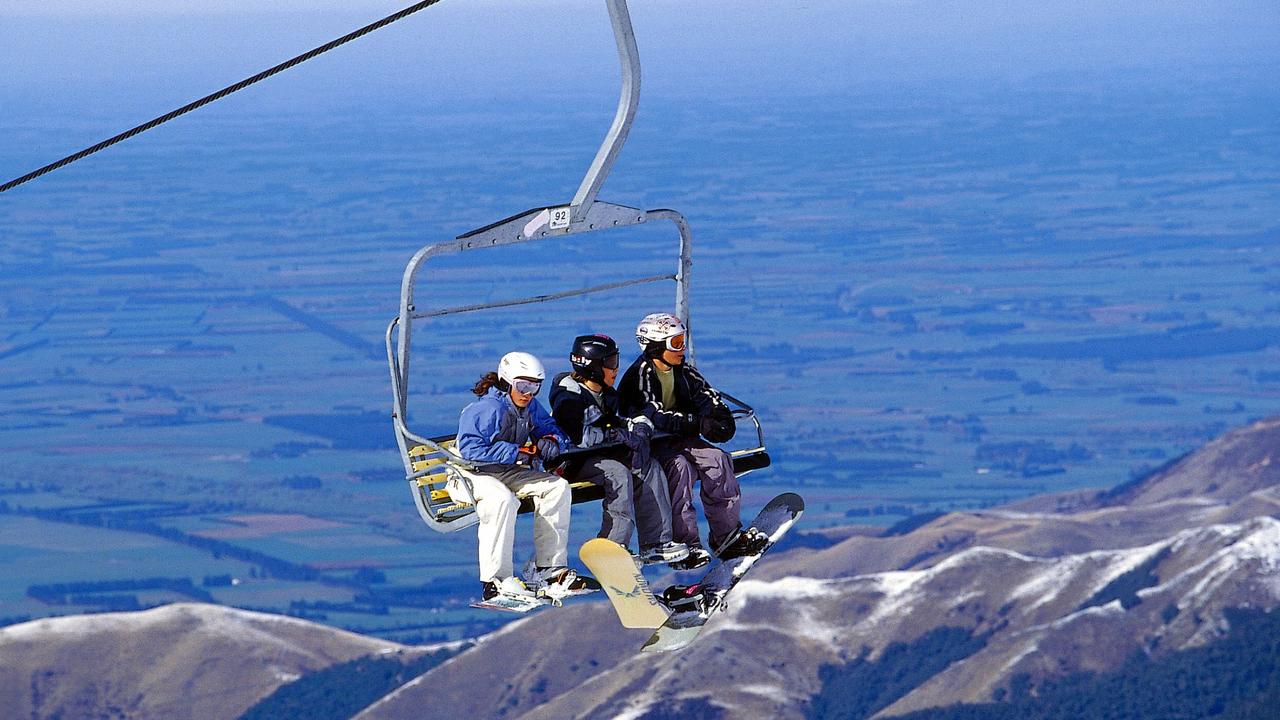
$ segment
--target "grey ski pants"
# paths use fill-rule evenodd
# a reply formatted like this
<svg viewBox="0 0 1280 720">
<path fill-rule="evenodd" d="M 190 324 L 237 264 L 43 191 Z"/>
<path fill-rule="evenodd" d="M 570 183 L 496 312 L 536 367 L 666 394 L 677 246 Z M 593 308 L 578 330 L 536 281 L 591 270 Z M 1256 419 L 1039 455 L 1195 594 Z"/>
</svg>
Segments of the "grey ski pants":
<svg viewBox="0 0 1280 720">
<path fill-rule="evenodd" d="M 666 472 L 671 498 L 673 540 L 693 547 L 701 545 L 696 512 L 693 501 L 693 485 L 701 480 L 700 495 L 704 512 L 710 527 L 710 547 L 714 548 L 740 526 L 740 488 L 728 453 L 698 438 L 667 438 L 653 442 L 652 453 Z"/>
<path fill-rule="evenodd" d="M 602 485 L 605 493 L 603 504 L 604 513 L 598 537 L 607 538 L 627 548 L 633 529 L 637 529 L 640 547 L 668 542 L 672 539 L 670 499 L 668 493 L 666 477 L 658 463 L 651 459 L 641 473 L 633 474 L 630 468 L 615 459 L 600 458 L 585 462 L 574 479 Z"/>
</svg>

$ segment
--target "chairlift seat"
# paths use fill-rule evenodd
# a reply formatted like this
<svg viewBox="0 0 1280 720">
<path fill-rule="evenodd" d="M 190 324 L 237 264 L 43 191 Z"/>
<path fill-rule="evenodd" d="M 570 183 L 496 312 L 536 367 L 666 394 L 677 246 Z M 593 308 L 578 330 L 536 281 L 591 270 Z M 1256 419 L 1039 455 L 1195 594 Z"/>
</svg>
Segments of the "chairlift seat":
<svg viewBox="0 0 1280 720">
<path fill-rule="evenodd" d="M 423 520 L 436 531 L 449 532 L 469 527 L 477 522 L 474 505 L 465 488 L 469 485 L 468 480 L 479 473 L 473 465 L 462 458 L 457 449 L 455 434 L 433 438 L 427 443 L 414 445 L 407 450 L 409 464 L 412 469 L 409 479 L 416 505 Z M 762 441 L 758 446 L 730 451 L 735 474 L 741 476 L 770 465 L 771 459 Z M 579 481 L 570 483 L 573 504 L 599 501 L 604 498 L 603 486 L 591 482 Z M 733 410 L 739 421 L 747 420 L 754 423 L 759 433 L 759 423 L 752 410 L 726 394 L 726 399 L 737 405 Z M 533 513 L 534 507 L 531 498 L 521 498 L 518 514 Z"/>
</svg>

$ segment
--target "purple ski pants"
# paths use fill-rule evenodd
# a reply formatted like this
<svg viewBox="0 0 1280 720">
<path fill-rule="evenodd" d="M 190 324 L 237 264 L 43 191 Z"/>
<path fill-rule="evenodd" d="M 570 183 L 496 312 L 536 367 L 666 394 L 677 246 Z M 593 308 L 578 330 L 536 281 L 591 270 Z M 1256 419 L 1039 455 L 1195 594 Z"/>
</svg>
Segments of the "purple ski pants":
<svg viewBox="0 0 1280 720">
<path fill-rule="evenodd" d="M 674 438 L 654 441 L 651 452 L 662 466 L 666 474 L 671 495 L 672 540 L 691 546 L 702 546 L 693 499 L 693 485 L 701 480 L 700 496 L 710 529 L 710 547 L 715 548 L 734 531 L 740 527 L 740 488 L 728 453 L 698 438 Z"/>
</svg>

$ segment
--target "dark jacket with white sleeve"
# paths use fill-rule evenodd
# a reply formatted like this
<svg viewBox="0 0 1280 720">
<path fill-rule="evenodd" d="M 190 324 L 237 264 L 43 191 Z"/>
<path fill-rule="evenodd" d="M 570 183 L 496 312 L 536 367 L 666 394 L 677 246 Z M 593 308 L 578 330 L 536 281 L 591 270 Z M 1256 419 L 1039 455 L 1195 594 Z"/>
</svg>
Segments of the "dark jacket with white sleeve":
<svg viewBox="0 0 1280 720">
<path fill-rule="evenodd" d="M 624 373 L 618 387 L 623 413 L 628 414 L 642 414 L 650 420 L 658 433 L 687 437 L 702 436 L 712 442 L 727 442 L 737 431 L 732 413 L 719 394 L 694 367 L 686 363 L 672 366 L 675 402 L 673 408 L 663 406 L 662 390 L 657 370 L 649 359 L 642 354 Z"/>
</svg>

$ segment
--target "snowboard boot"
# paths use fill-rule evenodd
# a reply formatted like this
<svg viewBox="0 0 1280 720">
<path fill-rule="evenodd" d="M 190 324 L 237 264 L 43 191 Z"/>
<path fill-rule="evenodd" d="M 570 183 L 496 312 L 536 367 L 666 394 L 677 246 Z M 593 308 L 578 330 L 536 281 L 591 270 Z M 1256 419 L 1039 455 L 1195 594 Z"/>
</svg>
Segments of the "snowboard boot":
<svg viewBox="0 0 1280 720">
<path fill-rule="evenodd" d="M 519 578 L 513 577 L 505 578 L 482 582 L 482 600 L 487 601 L 500 598 L 522 601 L 535 600 L 536 594 L 524 584 Z"/>
<path fill-rule="evenodd" d="M 697 545 L 687 547 L 688 551 L 687 556 L 682 560 L 672 562 L 668 564 L 673 570 L 682 571 L 691 570 L 702 567 L 708 564 L 710 560 L 710 556 L 705 549 Z"/>
<path fill-rule="evenodd" d="M 740 528 L 718 545 L 715 554 L 721 561 L 742 557 L 761 554 L 767 547 L 769 541 L 768 537 L 754 528 Z"/>
<path fill-rule="evenodd" d="M 593 578 L 581 575 L 569 568 L 562 567 L 538 568 L 536 572 L 536 582 L 547 596 L 560 598 L 587 594 L 601 589 L 600 583 Z"/>
<path fill-rule="evenodd" d="M 691 550 L 683 543 L 668 542 L 660 544 L 641 546 L 638 558 L 643 565 L 648 565 L 660 563 L 672 564 L 683 560 L 689 556 Z"/>
</svg>

